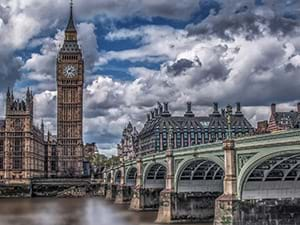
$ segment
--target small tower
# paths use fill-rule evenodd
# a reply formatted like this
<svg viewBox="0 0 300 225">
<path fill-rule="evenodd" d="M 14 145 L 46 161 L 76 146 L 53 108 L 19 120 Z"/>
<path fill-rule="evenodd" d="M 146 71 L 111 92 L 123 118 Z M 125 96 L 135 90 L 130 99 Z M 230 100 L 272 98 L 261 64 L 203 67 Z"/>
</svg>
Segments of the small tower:
<svg viewBox="0 0 300 225">
<path fill-rule="evenodd" d="M 6 102 L 6 114 L 7 114 L 11 104 L 12 99 L 11 96 L 10 89 L 9 87 L 7 91 Z"/>
<path fill-rule="evenodd" d="M 41 123 L 41 131 L 44 136 L 44 120 L 42 120 Z"/>
</svg>

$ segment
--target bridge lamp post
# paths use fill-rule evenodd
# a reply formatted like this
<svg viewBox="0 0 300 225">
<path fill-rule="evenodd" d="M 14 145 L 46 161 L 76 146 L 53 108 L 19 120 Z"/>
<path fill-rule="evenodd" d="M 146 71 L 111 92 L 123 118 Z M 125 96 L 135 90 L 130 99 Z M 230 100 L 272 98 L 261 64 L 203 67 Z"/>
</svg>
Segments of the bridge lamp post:
<svg viewBox="0 0 300 225">
<path fill-rule="evenodd" d="M 237 181 L 236 164 L 236 160 L 235 141 L 233 140 L 231 127 L 232 121 L 232 108 L 229 104 L 226 109 L 227 128 L 227 138 L 223 143 L 225 172 L 224 183 L 224 193 L 216 200 L 215 211 L 215 218 L 214 225 L 221 225 L 226 224 L 231 225 L 235 225 L 238 220 L 237 215 L 238 206 L 237 193 Z"/>
</svg>

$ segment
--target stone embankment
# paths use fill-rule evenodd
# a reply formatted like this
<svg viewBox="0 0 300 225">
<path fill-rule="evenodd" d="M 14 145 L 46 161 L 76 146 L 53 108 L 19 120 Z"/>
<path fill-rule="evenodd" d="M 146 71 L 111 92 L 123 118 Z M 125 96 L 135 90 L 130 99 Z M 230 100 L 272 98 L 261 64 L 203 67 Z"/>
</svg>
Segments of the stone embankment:
<svg viewBox="0 0 300 225">
<path fill-rule="evenodd" d="M 54 179 L 48 180 L 34 180 L 30 184 L 6 185 L 2 184 L 0 187 L 0 198 L 20 198 L 43 197 L 49 197 L 68 198 L 85 197 L 96 196 L 100 195 L 101 190 L 100 189 L 100 182 L 83 179 Z"/>
</svg>

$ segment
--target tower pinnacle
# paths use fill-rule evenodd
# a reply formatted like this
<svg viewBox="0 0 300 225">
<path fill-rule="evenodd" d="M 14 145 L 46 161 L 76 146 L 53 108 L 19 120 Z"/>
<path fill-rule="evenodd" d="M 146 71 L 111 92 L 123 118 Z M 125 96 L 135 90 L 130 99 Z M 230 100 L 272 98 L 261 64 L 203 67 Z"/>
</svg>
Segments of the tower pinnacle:
<svg viewBox="0 0 300 225">
<path fill-rule="evenodd" d="M 73 13 L 73 0 L 70 0 L 70 15 L 68 23 L 66 30 L 66 32 L 76 32 L 76 29 L 74 24 Z"/>
</svg>

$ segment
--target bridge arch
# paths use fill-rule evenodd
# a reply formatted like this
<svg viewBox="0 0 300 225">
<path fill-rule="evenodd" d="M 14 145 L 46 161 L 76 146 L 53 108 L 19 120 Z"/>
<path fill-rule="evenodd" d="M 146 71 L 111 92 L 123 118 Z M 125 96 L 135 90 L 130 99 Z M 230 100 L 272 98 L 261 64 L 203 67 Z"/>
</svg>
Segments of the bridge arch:
<svg viewBox="0 0 300 225">
<path fill-rule="evenodd" d="M 272 151 L 271 150 L 259 153 L 252 157 L 243 167 L 240 172 L 238 179 L 238 195 L 241 200 L 253 199 L 270 199 L 291 198 L 300 197 L 300 149 L 281 150 L 277 149 Z"/>
<path fill-rule="evenodd" d="M 179 193 L 182 192 L 218 192 L 222 193 L 223 191 L 224 164 L 224 162 L 220 158 L 213 156 L 204 157 L 199 157 L 195 158 L 190 157 L 179 164 L 175 174 L 175 191 Z"/>
<path fill-rule="evenodd" d="M 154 162 L 146 165 L 143 176 L 144 188 L 149 188 L 164 189 L 165 185 L 165 179 L 167 171 L 167 167 L 165 163 L 159 162 Z"/>
<path fill-rule="evenodd" d="M 122 173 L 120 169 L 116 171 L 114 175 L 114 183 L 116 184 L 120 184 L 121 182 Z"/>
<path fill-rule="evenodd" d="M 134 166 L 129 167 L 126 171 L 125 180 L 126 178 L 126 185 L 129 186 L 135 186 L 136 182 L 137 174 L 137 168 Z"/>
</svg>

